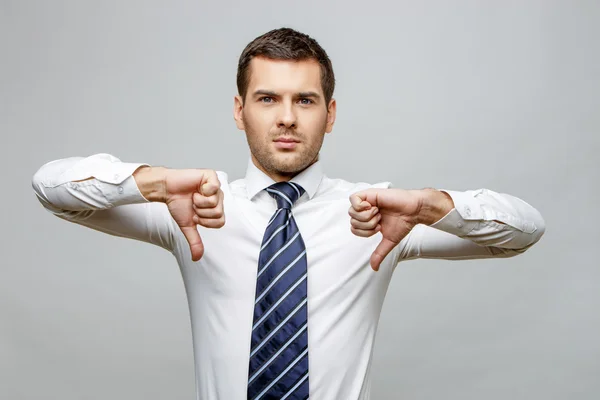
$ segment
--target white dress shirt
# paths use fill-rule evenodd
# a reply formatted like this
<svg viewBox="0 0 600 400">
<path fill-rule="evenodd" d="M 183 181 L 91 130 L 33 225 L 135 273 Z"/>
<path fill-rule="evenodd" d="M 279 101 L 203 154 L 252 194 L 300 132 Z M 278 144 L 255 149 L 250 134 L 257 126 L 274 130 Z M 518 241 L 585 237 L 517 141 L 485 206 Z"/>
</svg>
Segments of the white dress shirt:
<svg viewBox="0 0 600 400">
<path fill-rule="evenodd" d="M 383 261 L 377 273 L 370 268 L 370 256 L 381 239 L 381 233 L 365 239 L 351 233 L 349 211 L 351 194 L 367 188 L 389 188 L 390 182 L 374 184 L 354 183 L 325 176 L 319 161 L 292 179 L 306 190 L 294 205 L 293 214 L 306 245 L 308 269 L 308 322 L 310 398 L 317 400 L 365 400 L 370 398 L 370 373 L 373 347 L 382 305 L 395 267 L 399 262 L 416 258 L 467 259 L 515 256 L 523 252 L 540 239 L 545 229 L 544 221 L 537 210 L 519 198 L 485 189 L 458 191 L 445 190 L 453 199 L 455 208 L 433 226 L 417 225 Z M 258 257 L 265 228 L 277 207 L 276 201 L 264 189 L 275 182 L 249 161 L 245 178 L 230 182 L 226 172 L 216 171 L 224 194 L 225 225 L 219 229 L 198 228 L 205 247 L 204 257 L 193 263 L 188 244 L 164 203 L 150 202 L 141 195 L 132 173 L 144 163 L 126 163 L 108 154 L 97 154 L 86 158 L 75 157 L 52 161 L 42 166 L 33 177 L 33 188 L 43 206 L 57 217 L 110 234 L 153 243 L 171 252 L 179 264 L 185 286 L 191 316 L 197 399 L 246 400 Z"/>
</svg>

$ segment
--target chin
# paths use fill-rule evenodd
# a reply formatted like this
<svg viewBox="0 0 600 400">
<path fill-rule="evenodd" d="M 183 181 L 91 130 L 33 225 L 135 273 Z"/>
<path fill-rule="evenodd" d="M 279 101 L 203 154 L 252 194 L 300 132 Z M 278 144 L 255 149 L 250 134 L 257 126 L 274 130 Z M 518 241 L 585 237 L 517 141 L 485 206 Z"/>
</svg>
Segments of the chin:
<svg viewBox="0 0 600 400">
<path fill-rule="evenodd" d="M 275 167 L 279 172 L 289 174 L 296 173 L 300 172 L 310 165 L 310 161 L 298 155 L 294 157 L 276 157 Z"/>
<path fill-rule="evenodd" d="M 274 149 L 267 151 L 264 149 L 257 149 L 254 155 L 259 164 L 267 171 L 280 175 L 294 175 L 306 169 L 316 159 L 317 155 L 312 156 L 306 152 L 302 152 L 297 149 L 290 151 Z"/>
<path fill-rule="evenodd" d="M 298 172 L 302 169 L 301 165 L 299 165 L 295 163 L 276 163 L 275 168 L 276 172 L 282 174 L 292 174 Z"/>
</svg>

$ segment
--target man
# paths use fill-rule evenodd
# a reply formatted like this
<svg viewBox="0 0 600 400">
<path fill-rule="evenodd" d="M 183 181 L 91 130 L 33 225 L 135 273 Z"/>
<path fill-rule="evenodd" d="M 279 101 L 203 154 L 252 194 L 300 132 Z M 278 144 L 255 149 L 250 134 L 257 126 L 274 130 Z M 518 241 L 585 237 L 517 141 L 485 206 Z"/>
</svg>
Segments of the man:
<svg viewBox="0 0 600 400">
<path fill-rule="evenodd" d="M 307 399 L 369 399 L 371 356 L 381 308 L 394 269 L 399 262 L 417 258 L 466 259 L 517 256 L 538 241 L 546 228 L 539 211 L 516 197 L 483 189 L 466 191 L 393 189 L 388 182 L 373 185 L 328 178 L 321 169 L 319 153 L 325 134 L 331 132 L 335 121 L 334 74 L 328 55 L 312 37 L 287 28 L 267 32 L 250 43 L 240 56 L 237 79 L 239 93 L 234 99 L 234 117 L 238 128 L 245 131 L 251 154 L 245 178 L 231 181 L 225 172 L 202 169 L 174 169 L 124 162 L 109 154 L 61 159 L 44 164 L 33 177 L 33 188 L 44 207 L 60 218 L 117 236 L 145 241 L 165 248 L 175 256 L 183 276 L 191 314 L 198 399 Z"/>
</svg>

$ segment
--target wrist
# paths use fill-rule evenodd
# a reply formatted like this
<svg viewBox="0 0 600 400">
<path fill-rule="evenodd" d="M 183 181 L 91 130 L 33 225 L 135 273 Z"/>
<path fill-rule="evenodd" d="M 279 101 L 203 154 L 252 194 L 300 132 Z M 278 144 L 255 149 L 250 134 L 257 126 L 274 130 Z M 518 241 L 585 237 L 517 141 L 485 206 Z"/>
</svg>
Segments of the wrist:
<svg viewBox="0 0 600 400">
<path fill-rule="evenodd" d="M 156 167 L 144 166 L 137 169 L 133 174 L 136 183 L 142 195 L 150 202 L 166 202 L 166 178 L 168 169 L 164 167 Z"/>
<path fill-rule="evenodd" d="M 454 207 L 454 203 L 451 196 L 444 192 L 431 188 L 421 189 L 422 203 L 417 219 L 417 223 L 428 225 L 434 224 L 450 212 Z"/>
</svg>

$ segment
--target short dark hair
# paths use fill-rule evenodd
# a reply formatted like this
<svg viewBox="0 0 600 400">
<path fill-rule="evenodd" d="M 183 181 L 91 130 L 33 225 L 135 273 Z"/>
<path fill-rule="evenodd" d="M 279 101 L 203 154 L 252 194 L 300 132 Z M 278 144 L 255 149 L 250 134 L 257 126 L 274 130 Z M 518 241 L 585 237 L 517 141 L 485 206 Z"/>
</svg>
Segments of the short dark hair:
<svg viewBox="0 0 600 400">
<path fill-rule="evenodd" d="M 333 95 L 335 84 L 335 79 L 332 64 L 325 50 L 318 44 L 316 40 L 303 33 L 297 31 L 290 28 L 285 27 L 272 30 L 256 38 L 246 46 L 239 58 L 237 73 L 237 86 L 239 95 L 245 100 L 250 78 L 248 71 L 252 58 L 259 56 L 275 60 L 293 60 L 297 61 L 313 59 L 319 63 L 321 68 L 321 83 L 327 106 Z"/>
</svg>

